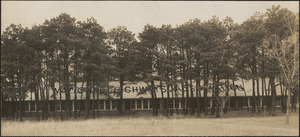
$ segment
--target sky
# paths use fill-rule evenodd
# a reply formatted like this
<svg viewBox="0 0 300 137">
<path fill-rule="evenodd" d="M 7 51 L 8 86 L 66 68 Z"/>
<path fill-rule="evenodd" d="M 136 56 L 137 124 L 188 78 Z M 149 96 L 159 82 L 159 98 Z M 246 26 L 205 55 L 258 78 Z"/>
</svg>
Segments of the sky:
<svg viewBox="0 0 300 137">
<path fill-rule="evenodd" d="M 287 8 L 295 13 L 299 11 L 299 1 L 293 1 L 288 2 L 278 1 L 253 1 L 249 2 L 241 1 L 224 1 L 220 2 L 210 1 L 145 1 L 80 1 L 24 1 L 1 1 L 1 34 L 11 23 L 20 24 L 24 27 L 31 28 L 34 24 L 38 25 L 44 23 L 45 19 L 50 19 L 56 17 L 62 13 L 67 13 L 76 18 L 77 21 L 83 21 L 90 17 L 94 17 L 100 25 L 104 27 L 106 31 L 118 26 L 126 26 L 128 30 L 129 30 L 136 34 L 141 33 L 146 23 L 160 28 L 162 24 L 170 24 L 175 27 L 186 22 L 191 19 L 197 18 L 203 21 L 211 19 L 215 14 L 221 21 L 227 16 L 231 17 L 235 23 L 241 23 L 245 21 L 257 11 L 265 13 L 266 9 L 270 8 L 274 5 L 281 5 L 281 7 Z"/>
</svg>

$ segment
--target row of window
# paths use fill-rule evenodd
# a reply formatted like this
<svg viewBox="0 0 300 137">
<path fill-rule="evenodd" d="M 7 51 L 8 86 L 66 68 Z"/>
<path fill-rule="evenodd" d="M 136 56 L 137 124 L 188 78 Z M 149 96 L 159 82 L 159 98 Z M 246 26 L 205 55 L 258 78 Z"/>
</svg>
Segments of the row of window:
<svg viewBox="0 0 300 137">
<path fill-rule="evenodd" d="M 152 103 L 151 99 L 139 99 L 137 100 L 126 100 L 130 102 L 125 102 L 125 107 L 127 109 L 134 110 L 138 110 L 145 109 L 143 110 L 152 109 Z M 91 109 L 94 108 L 94 110 L 116 110 L 117 108 L 118 100 L 101 100 L 97 101 L 91 101 L 91 106 L 90 104 Z M 57 111 L 65 110 L 66 108 L 66 103 L 65 101 L 61 102 L 57 102 L 55 106 L 53 101 L 48 104 L 49 106 L 50 111 L 54 111 L 55 107 Z M 170 100 L 169 103 L 169 108 L 177 108 L 181 109 L 182 107 L 182 102 L 178 99 L 174 99 L 176 100 Z M 35 102 L 27 102 L 23 103 L 25 111 L 35 111 L 36 106 Z M 240 99 L 243 108 L 244 107 L 251 106 L 252 101 L 251 97 L 247 99 Z M 77 101 L 77 110 L 84 110 L 85 102 L 83 101 Z M 207 103 L 208 107 L 212 107 L 212 100 L 208 98 Z M 70 101 L 70 107 L 73 111 L 75 106 L 74 101 Z M 280 98 L 276 98 L 276 106 L 280 106 L 281 104 Z M 256 99 L 256 103 L 257 105 L 261 105 L 261 101 L 260 99 Z M 164 104 L 164 108 L 167 108 L 167 102 L 165 99 Z M 235 103 L 232 101 L 228 101 L 228 102 L 229 107 L 231 102 Z M 160 109 L 161 105 L 159 102 L 158 109 Z M 40 111 L 42 107 L 42 103 L 40 103 Z M 264 104 L 266 104 L 266 100 L 263 100 Z M 128 106 L 127 108 L 126 106 L 127 104 Z"/>
<path fill-rule="evenodd" d="M 91 106 L 90 104 L 91 109 L 94 108 L 94 110 L 100 109 L 101 110 L 116 110 L 117 108 L 118 100 L 102 100 L 98 101 L 91 101 Z M 142 110 L 152 109 L 152 103 L 151 99 L 140 99 L 138 100 L 128 100 L 129 102 L 129 106 L 130 107 L 125 109 L 135 110 L 139 110 L 144 109 Z M 52 101 L 48 104 L 49 106 L 50 111 L 54 111 L 55 107 L 57 111 L 65 110 L 66 108 L 66 101 L 60 102 L 56 102 L 56 104 Z M 175 100 L 169 100 L 169 108 L 182 108 L 182 102 L 177 99 Z M 25 104 L 23 104 L 25 109 L 25 111 L 35 111 L 36 106 L 35 102 L 25 102 Z M 85 102 L 83 101 L 77 101 L 77 110 L 84 110 Z M 74 105 L 75 102 L 74 101 L 70 101 L 70 106 L 71 110 L 74 110 L 75 104 Z M 164 108 L 168 107 L 167 106 L 167 101 L 165 100 L 164 104 Z M 209 100 L 208 98 L 207 104 L 210 104 L 211 102 L 210 98 Z M 39 104 L 40 108 L 39 108 L 41 111 L 42 107 L 42 103 Z M 160 109 L 160 102 L 158 106 L 158 109 Z"/>
<path fill-rule="evenodd" d="M 91 101 L 90 109 L 94 108 L 94 110 L 97 110 L 99 106 L 100 111 L 101 110 L 116 110 L 117 108 L 117 100 L 100 100 L 99 102 L 97 101 Z M 57 111 L 65 110 L 67 105 L 66 101 L 62 101 L 64 102 L 56 102 L 56 104 L 53 103 L 55 102 L 51 102 L 48 104 L 49 106 L 50 111 L 54 111 L 55 107 Z M 26 102 L 23 104 L 24 106 L 25 111 L 35 111 L 36 107 L 36 106 L 35 102 Z M 77 110 L 84 110 L 85 102 L 81 101 L 77 101 Z M 70 106 L 71 110 L 74 110 L 75 104 L 74 104 L 75 102 L 74 101 L 70 101 Z M 39 105 L 39 109 L 41 110 L 43 105 L 41 102 Z"/>
<path fill-rule="evenodd" d="M 253 101 L 252 98 L 246 98 L 248 99 L 244 99 L 243 102 L 243 107 L 247 107 L 249 105 L 250 107 Z M 255 102 L 257 106 L 258 105 L 261 106 L 262 104 L 261 105 L 262 101 L 265 105 L 267 102 L 267 101 L 265 98 L 264 100 L 256 98 Z M 276 98 L 275 104 L 277 105 L 275 106 L 281 106 L 281 98 Z"/>
<path fill-rule="evenodd" d="M 150 100 L 130 100 L 130 109 L 134 110 L 135 109 L 139 110 L 140 109 L 152 109 L 153 105 L 152 107 L 152 101 Z M 168 107 L 171 108 L 177 108 L 182 109 L 182 104 L 181 100 L 177 99 L 171 100 L 170 98 Z M 210 108 L 211 106 L 211 99 L 208 99 L 207 101 L 207 105 L 208 104 Z M 167 108 L 167 100 L 165 100 L 164 103 L 164 108 Z M 158 108 L 159 110 L 161 106 L 160 106 L 161 104 L 159 102 Z M 188 102 L 184 103 L 187 104 L 187 103 Z M 162 100 L 157 100 L 160 101 Z"/>
</svg>

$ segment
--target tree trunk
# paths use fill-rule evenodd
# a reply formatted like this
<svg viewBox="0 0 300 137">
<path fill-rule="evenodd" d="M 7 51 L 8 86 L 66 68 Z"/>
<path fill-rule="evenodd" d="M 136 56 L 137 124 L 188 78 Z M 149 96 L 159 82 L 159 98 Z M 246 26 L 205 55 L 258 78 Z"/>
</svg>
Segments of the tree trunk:
<svg viewBox="0 0 300 137">
<path fill-rule="evenodd" d="M 223 118 L 226 111 L 224 110 L 227 108 L 224 108 L 226 103 L 223 97 L 221 97 L 221 102 L 220 100 L 221 104 L 221 109 L 220 114 L 220 118 Z M 224 112 L 224 113 L 223 114 L 223 112 Z"/>
<path fill-rule="evenodd" d="M 212 93 L 212 98 L 211 96 L 212 102 L 211 115 L 214 115 L 215 111 L 216 102 L 215 104 L 216 101 L 215 96 L 215 82 L 216 84 L 215 80 L 215 76 L 213 76 L 213 82 L 212 86 L 213 84 Z"/>
<path fill-rule="evenodd" d="M 49 114 L 49 87 L 47 84 L 46 86 L 45 89 L 46 87 L 46 92 L 45 105 L 45 116 L 46 120 L 48 120 Z"/>
<path fill-rule="evenodd" d="M 154 97 L 155 109 L 155 116 L 158 116 L 158 106 L 159 104 L 158 103 L 156 94 L 155 89 L 155 85 L 154 80 L 151 80 L 151 89 L 153 93 Z"/>
<path fill-rule="evenodd" d="M 186 100 L 187 100 L 186 104 L 185 115 L 189 113 L 188 112 L 190 111 L 190 104 L 189 91 L 189 87 L 187 78 L 185 83 L 186 93 Z"/>
<path fill-rule="evenodd" d="M 124 75 L 121 74 L 120 77 L 120 93 L 119 108 L 119 113 L 122 114 L 123 112 L 123 91 L 124 79 Z"/>
<path fill-rule="evenodd" d="M 61 91 L 62 93 L 61 88 L 59 92 L 60 96 L 60 119 L 63 120 L 63 115 L 62 104 L 62 100 Z"/>
<path fill-rule="evenodd" d="M 226 88 L 225 93 L 226 91 L 225 96 L 226 99 L 229 95 L 229 89 L 230 91 L 229 84 L 229 80 L 230 79 L 226 78 L 226 86 L 227 84 Z M 224 101 L 224 105 L 222 106 L 224 110 L 224 114 L 226 114 L 228 110 L 228 105 L 229 105 L 227 101 L 225 103 Z M 221 100 L 223 101 L 223 99 Z M 225 98 L 224 100 L 225 101 Z"/>
<path fill-rule="evenodd" d="M 261 101 L 262 105 L 261 108 L 264 113 L 264 97 L 265 89 L 264 91 L 265 82 L 265 78 L 262 78 L 262 103 Z"/>
<path fill-rule="evenodd" d="M 216 83 L 215 88 L 215 97 L 218 101 L 219 97 L 219 77 L 220 76 L 216 75 L 216 78 L 215 85 Z M 215 104 L 216 104 L 216 117 L 219 118 L 220 116 L 220 104 L 217 100 Z"/>
<path fill-rule="evenodd" d="M 169 95 L 169 87 L 170 87 L 169 83 L 167 83 L 167 102 L 166 102 L 166 116 L 169 116 L 170 115 L 170 111 L 169 110 L 170 110 L 169 104 L 170 104 L 170 99 L 169 99 L 170 98 L 170 95 Z M 169 81 L 168 81 L 169 82 Z"/>
<path fill-rule="evenodd" d="M 252 105 L 251 103 L 252 107 L 252 112 L 251 110 L 252 113 L 256 112 L 256 103 L 255 90 L 255 81 L 256 80 L 252 79 L 252 87 L 253 91 L 252 98 Z"/>
<path fill-rule="evenodd" d="M 30 91 L 30 107 L 31 107 L 32 104 L 34 104 L 32 100 L 32 91 Z M 30 108 L 29 115 L 30 118 L 31 116 L 31 112 L 32 112 L 31 108 Z"/>
<path fill-rule="evenodd" d="M 272 100 L 271 111 L 270 112 L 272 116 L 276 116 L 276 93 L 275 80 L 274 76 L 272 76 L 270 77 L 271 87 L 271 92 Z"/>
<path fill-rule="evenodd" d="M 190 75 L 190 90 L 191 94 L 190 99 L 190 115 L 195 115 L 195 104 L 194 106 L 195 102 L 195 99 L 193 93 L 194 95 L 192 85 L 192 80 Z"/>
<path fill-rule="evenodd" d="M 16 120 L 20 119 L 19 118 L 19 113 L 18 115 L 19 111 L 19 102 L 17 98 L 15 98 L 16 100 L 15 99 L 15 104 L 14 105 L 15 111 L 14 115 L 16 116 Z"/>
<path fill-rule="evenodd" d="M 95 89 L 93 87 L 92 90 L 93 97 L 92 104 L 92 113 L 94 119 L 95 117 L 95 108 L 94 110 L 95 104 Z"/>
<path fill-rule="evenodd" d="M 288 125 L 289 125 L 289 118 L 290 104 L 290 96 L 291 92 L 290 94 L 291 88 L 289 88 L 287 92 L 288 95 L 286 105 L 287 103 L 286 110 L 286 120 L 285 124 Z"/>
<path fill-rule="evenodd" d="M 182 82 L 181 81 L 182 93 L 181 105 L 182 109 L 182 114 L 185 114 L 185 103 L 184 90 L 185 92 L 184 87 L 184 83 Z"/>
<path fill-rule="evenodd" d="M 78 111 L 78 117 L 80 117 L 81 113 L 81 104 L 83 104 L 83 98 L 82 100 L 83 96 L 83 93 L 81 93 L 80 100 L 78 106 L 79 106 Z"/>
<path fill-rule="evenodd" d="M 200 84 L 200 80 L 196 80 L 196 91 L 197 105 L 196 103 L 197 111 L 197 115 L 199 118 L 200 114 L 200 99 L 199 94 L 202 94 L 200 93 L 199 92 Z M 199 73 L 198 77 L 200 75 Z"/>
<path fill-rule="evenodd" d="M 67 109 L 65 109 L 66 115 L 66 119 L 68 120 L 71 115 L 70 100 L 70 91 L 69 87 L 66 87 L 65 92 L 65 98 L 66 104 L 65 108 Z"/>
<path fill-rule="evenodd" d="M 296 112 L 297 108 L 296 108 L 298 101 L 299 95 L 298 97 L 299 92 L 299 88 L 297 87 L 295 87 L 293 93 L 293 112 Z M 292 92 L 291 90 L 290 93 Z"/>
<path fill-rule="evenodd" d="M 259 79 L 256 80 L 257 86 L 257 96 L 260 103 L 260 97 L 259 88 Z M 261 109 L 260 104 L 261 103 L 256 104 L 258 105 L 257 109 L 258 107 L 258 113 L 261 113 Z"/>
<path fill-rule="evenodd" d="M 265 80 L 264 67 L 265 63 L 264 59 L 262 61 L 261 68 L 262 72 L 261 76 L 262 74 L 262 110 L 264 113 L 264 91 L 266 94 L 266 84 Z M 262 57 L 264 58 L 265 56 L 264 52 L 264 48 L 262 48 Z"/>
<path fill-rule="evenodd" d="M 13 97 L 12 100 L 12 111 L 11 112 L 13 113 L 9 114 L 12 118 L 14 121 L 15 117 L 15 113 L 16 109 L 15 108 L 16 104 L 15 106 L 16 103 Z"/>
<path fill-rule="evenodd" d="M 39 113 L 39 93 L 36 87 L 35 92 L 35 97 L 36 111 L 36 120 L 39 121 L 40 120 Z"/>
<path fill-rule="evenodd" d="M 280 100 L 281 98 L 280 102 L 281 100 L 281 110 L 284 114 L 285 113 L 284 109 L 285 109 L 284 97 L 283 88 L 281 81 L 280 82 L 280 89 L 281 95 Z"/>
<path fill-rule="evenodd" d="M 98 89 L 97 92 L 97 117 L 101 116 L 100 115 L 99 107 L 100 107 L 99 95 L 100 89 Z"/>
<path fill-rule="evenodd" d="M 24 117 L 26 117 L 25 113 L 25 109 L 22 109 L 23 118 Z M 25 99 L 22 99 L 23 106 L 25 103 Z"/>
<path fill-rule="evenodd" d="M 87 81 L 87 85 L 86 88 L 87 86 L 86 94 L 85 109 L 85 119 L 88 119 L 89 118 L 90 110 L 90 95 L 91 85 L 90 81 Z"/>
<path fill-rule="evenodd" d="M 270 96 L 271 86 L 271 82 L 269 77 L 268 87 L 267 91 L 268 91 L 267 97 L 268 95 L 267 102 L 267 109 L 271 114 L 271 103 L 272 105 Z"/>
<path fill-rule="evenodd" d="M 56 88 L 52 88 L 53 90 L 54 104 L 53 118 L 55 119 L 56 117 L 56 112 L 57 108 L 56 103 L 57 102 L 56 99 Z"/>
<path fill-rule="evenodd" d="M 74 82 L 74 86 L 75 84 L 74 91 L 74 118 L 77 119 L 77 105 L 78 107 L 77 98 L 77 81 L 75 77 Z"/>
<path fill-rule="evenodd" d="M 235 101 L 235 105 L 234 109 L 237 110 L 238 108 L 238 99 L 236 93 L 236 88 L 234 79 L 232 79 L 233 86 L 234 86 L 233 90 L 234 90 Z"/>
<path fill-rule="evenodd" d="M 41 84 L 40 89 L 40 95 L 41 99 L 39 100 L 41 100 L 41 104 L 42 116 L 42 120 L 44 120 L 45 113 L 44 102 L 44 90 Z"/>
<path fill-rule="evenodd" d="M 162 81 L 160 79 L 160 85 L 161 93 L 162 99 L 161 97 L 162 103 L 163 104 L 161 109 L 164 117 L 165 115 L 165 110 L 164 106 L 165 102 L 164 97 L 162 85 Z"/>
<path fill-rule="evenodd" d="M 19 110 L 20 114 L 19 112 L 20 116 L 20 121 L 23 121 L 22 115 L 22 111 L 23 105 L 22 100 L 23 99 L 19 98 Z M 22 93 L 21 92 L 21 94 L 22 94 Z"/>
<path fill-rule="evenodd" d="M 208 86 L 208 69 L 207 64 L 204 69 L 204 77 L 205 75 L 204 84 L 205 88 L 204 89 L 204 105 L 205 115 L 209 114 L 208 113 L 207 97 L 207 93 L 208 89 L 207 90 Z"/>
<path fill-rule="evenodd" d="M 243 87 L 244 91 L 243 89 L 245 97 L 247 98 L 246 91 L 244 83 L 244 79 L 242 77 L 242 83 Z M 247 112 L 249 112 L 249 105 L 247 105 Z"/>
<path fill-rule="evenodd" d="M 160 105 L 158 99 L 157 101 L 157 96 L 155 90 L 154 92 L 154 96 L 156 105 L 155 110 L 155 116 L 158 116 L 158 106 Z"/>
<path fill-rule="evenodd" d="M 174 92 L 173 94 L 174 90 L 173 89 L 175 88 L 172 88 L 171 91 L 171 104 L 170 113 L 171 111 L 170 115 L 172 116 L 174 113 L 174 106 L 173 108 L 174 104 L 172 103 L 174 103 L 173 99 L 174 101 Z"/>
</svg>

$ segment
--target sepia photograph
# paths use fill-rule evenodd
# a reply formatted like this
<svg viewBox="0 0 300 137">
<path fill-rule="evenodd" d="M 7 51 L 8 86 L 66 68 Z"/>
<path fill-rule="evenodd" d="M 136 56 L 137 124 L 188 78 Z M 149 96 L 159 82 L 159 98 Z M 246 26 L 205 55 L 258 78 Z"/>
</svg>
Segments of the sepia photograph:
<svg viewBox="0 0 300 137">
<path fill-rule="evenodd" d="M 299 1 L 15 1 L 3 0 L 1 4 L 1 136 L 299 136 Z"/>
</svg>

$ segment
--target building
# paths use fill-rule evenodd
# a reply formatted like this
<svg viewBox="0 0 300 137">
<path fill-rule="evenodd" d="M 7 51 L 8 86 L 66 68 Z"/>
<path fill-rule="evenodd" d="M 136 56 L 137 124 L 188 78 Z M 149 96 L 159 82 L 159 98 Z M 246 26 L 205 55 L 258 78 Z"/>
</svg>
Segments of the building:
<svg viewBox="0 0 300 137">
<path fill-rule="evenodd" d="M 132 83 L 130 82 L 125 82 L 123 94 L 124 103 L 123 106 L 123 110 L 128 110 L 132 111 L 141 110 L 151 110 L 153 106 L 152 105 L 152 100 L 150 92 L 144 92 L 147 86 L 147 84 L 143 82 Z M 107 89 L 101 89 L 91 93 L 90 97 L 91 103 L 91 110 L 108 111 L 117 111 L 119 99 L 118 93 L 118 89 L 119 85 L 118 81 L 110 81 L 109 84 L 109 90 L 111 94 L 107 95 L 103 94 L 106 92 L 107 94 Z M 240 81 L 235 81 L 235 85 L 239 86 L 244 87 L 244 90 L 240 89 L 236 89 L 236 96 L 234 95 L 234 91 L 232 90 L 229 91 L 229 95 L 228 108 L 232 108 L 236 107 L 241 108 L 251 108 L 252 101 L 252 80 L 242 82 L 244 81 L 238 80 Z M 49 88 L 49 99 L 48 108 L 50 112 L 54 111 L 59 112 L 66 110 L 66 102 L 64 93 L 61 94 L 57 93 L 56 96 L 53 96 L 53 91 Z M 183 108 L 182 88 L 180 84 L 176 88 L 174 85 L 173 99 L 170 92 L 170 102 L 169 106 L 179 110 Z M 25 100 L 23 104 L 24 106 L 25 112 L 35 112 L 37 107 L 33 93 L 28 92 Z M 161 88 L 157 86 L 155 90 L 157 98 L 155 101 L 158 102 L 158 109 L 165 107 L 166 109 L 166 100 L 167 94 L 163 89 L 164 100 L 165 104 L 162 103 L 162 97 Z M 86 98 L 86 93 L 77 93 L 77 110 L 84 110 Z M 259 91 L 261 96 L 256 98 L 256 105 L 261 107 L 263 103 L 266 104 L 266 100 L 271 100 L 271 93 L 264 93 L 264 97 L 262 97 L 262 93 L 263 92 Z M 281 95 L 281 91 L 280 86 L 276 86 L 276 106 L 281 107 L 283 99 Z M 9 111 L 9 107 L 14 106 L 12 101 L 6 100 L 3 103 L 2 112 Z M 75 109 L 75 96 L 73 88 L 70 95 L 70 100 L 71 110 L 74 111 Z M 208 108 L 209 110 L 211 108 L 213 103 L 212 92 L 208 90 L 208 96 L 207 100 Z M 85 86 L 80 83 L 79 82 L 77 86 L 79 90 L 80 88 Z M 55 84 L 56 89 L 58 89 L 60 85 Z M 200 93 L 203 99 L 203 89 Z M 226 96 L 221 91 L 220 96 Z M 158 85 L 158 81 L 154 84 Z M 144 94 L 138 94 L 142 92 Z M 39 102 L 43 102 L 40 99 Z M 42 103 L 39 103 L 40 107 Z M 202 103 L 204 101 L 202 98 Z M 255 94 L 257 95 L 257 91 Z"/>
</svg>

